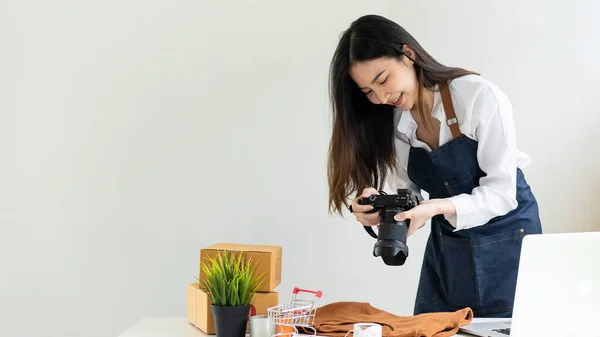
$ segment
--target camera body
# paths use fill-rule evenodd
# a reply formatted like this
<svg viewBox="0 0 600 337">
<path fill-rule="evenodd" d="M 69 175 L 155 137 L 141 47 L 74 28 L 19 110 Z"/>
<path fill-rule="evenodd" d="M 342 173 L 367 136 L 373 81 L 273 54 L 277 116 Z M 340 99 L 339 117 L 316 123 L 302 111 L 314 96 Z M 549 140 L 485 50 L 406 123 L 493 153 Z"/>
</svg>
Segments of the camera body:
<svg viewBox="0 0 600 337">
<path fill-rule="evenodd" d="M 363 226 L 368 233 L 373 237 L 377 239 L 373 249 L 373 255 L 376 257 L 381 257 L 386 265 L 395 266 L 403 265 L 408 257 L 409 250 L 406 244 L 408 228 L 410 225 L 410 219 L 403 221 L 397 221 L 393 218 L 397 214 L 411 209 L 418 205 L 422 201 L 422 197 L 418 194 L 408 189 L 398 189 L 397 194 L 391 195 L 386 194 L 380 191 L 381 195 L 372 195 L 367 198 L 362 198 L 358 200 L 358 204 L 363 205 L 370 205 L 374 207 L 371 213 L 381 210 L 381 219 L 378 235 L 376 235 L 370 226 Z"/>
</svg>

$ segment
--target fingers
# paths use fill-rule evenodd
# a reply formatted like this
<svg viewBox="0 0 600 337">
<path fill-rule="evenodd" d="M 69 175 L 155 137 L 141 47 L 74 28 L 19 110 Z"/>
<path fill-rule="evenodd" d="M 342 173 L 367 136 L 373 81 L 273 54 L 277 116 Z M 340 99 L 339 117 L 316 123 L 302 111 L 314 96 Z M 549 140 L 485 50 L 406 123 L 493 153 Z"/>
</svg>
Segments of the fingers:
<svg viewBox="0 0 600 337">
<path fill-rule="evenodd" d="M 405 221 L 409 219 L 410 219 L 410 223 L 408 227 L 407 237 L 409 237 L 415 232 L 422 227 L 425 223 L 425 221 L 420 217 L 415 215 L 412 209 L 409 211 L 401 212 L 394 216 L 395 221 Z"/>
<path fill-rule="evenodd" d="M 416 220 L 411 220 L 411 222 L 409 226 L 409 235 L 415 232 L 425 226 L 427 219 L 414 219 Z"/>
<path fill-rule="evenodd" d="M 420 222 L 411 222 L 411 223 L 408 229 L 407 237 L 409 237 L 424 225 L 424 222 L 418 221 Z"/>
<path fill-rule="evenodd" d="M 378 212 L 372 213 L 356 213 L 354 214 L 358 222 L 362 224 L 364 226 L 372 226 L 379 225 L 381 219 L 380 218 L 381 213 L 379 210 Z"/>
<path fill-rule="evenodd" d="M 362 195 L 360 195 L 364 198 L 366 198 L 370 196 L 371 195 L 379 195 L 379 193 L 375 188 L 371 187 L 364 189 Z"/>
<path fill-rule="evenodd" d="M 381 216 L 381 211 L 373 213 L 364 213 L 373 210 L 373 206 L 367 205 L 359 205 L 357 201 L 361 198 L 367 198 L 372 195 L 380 195 L 379 191 L 372 187 L 369 187 L 364 189 L 359 197 L 355 198 L 352 202 L 352 206 L 353 212 L 358 222 L 365 226 L 376 226 L 380 224 Z"/>
<path fill-rule="evenodd" d="M 408 219 L 412 219 L 413 215 L 412 209 L 411 211 L 407 211 L 399 213 L 394 216 L 394 219 L 397 221 L 404 221 Z"/>
<path fill-rule="evenodd" d="M 412 227 L 409 227 L 407 235 L 407 239 L 409 237 L 416 232 L 416 229 L 415 228 L 411 226 Z"/>
<path fill-rule="evenodd" d="M 360 198 L 360 197 L 353 200 L 352 205 L 353 213 L 362 213 L 366 212 L 371 211 L 374 207 L 370 205 L 359 205 L 358 202 L 358 201 Z"/>
<path fill-rule="evenodd" d="M 359 205 L 357 201 L 361 198 L 367 198 L 371 195 L 379 195 L 379 192 L 374 188 L 370 187 L 364 189 L 360 197 L 355 198 L 352 203 L 352 208 L 354 213 L 362 213 L 370 211 L 373 209 L 373 206 L 367 205 Z"/>
</svg>

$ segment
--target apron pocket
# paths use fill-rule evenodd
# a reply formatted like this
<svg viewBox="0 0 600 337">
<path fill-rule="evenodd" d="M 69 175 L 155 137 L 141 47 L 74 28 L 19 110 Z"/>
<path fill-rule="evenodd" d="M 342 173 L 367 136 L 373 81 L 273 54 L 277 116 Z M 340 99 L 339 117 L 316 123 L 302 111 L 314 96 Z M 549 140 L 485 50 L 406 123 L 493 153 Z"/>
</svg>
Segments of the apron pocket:
<svg viewBox="0 0 600 337">
<path fill-rule="evenodd" d="M 441 254 L 436 266 L 436 270 L 440 279 L 440 288 L 434 300 L 452 310 L 457 310 L 466 307 L 474 308 L 477 304 L 476 297 L 475 277 L 472 256 L 472 247 L 470 239 L 450 234 L 439 232 L 441 243 Z"/>
<path fill-rule="evenodd" d="M 477 277 L 477 292 L 481 306 L 480 309 L 482 313 L 490 313 L 506 311 L 511 311 L 513 304 L 519 263 L 522 240 L 525 231 L 521 228 L 491 235 L 472 237 L 475 268 Z"/>
<path fill-rule="evenodd" d="M 460 176 L 455 177 L 446 181 L 447 186 L 453 195 L 457 195 L 463 193 L 468 193 L 470 194 L 475 187 L 479 186 L 479 179 L 483 176 L 483 172 L 477 169 L 472 170 L 467 170 L 461 173 Z"/>
</svg>

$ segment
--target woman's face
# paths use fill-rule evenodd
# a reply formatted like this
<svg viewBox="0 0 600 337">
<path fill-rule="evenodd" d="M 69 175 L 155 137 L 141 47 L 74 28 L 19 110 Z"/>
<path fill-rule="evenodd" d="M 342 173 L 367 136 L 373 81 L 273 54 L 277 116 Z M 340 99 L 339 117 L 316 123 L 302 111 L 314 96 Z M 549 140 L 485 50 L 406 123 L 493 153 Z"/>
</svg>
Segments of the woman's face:
<svg viewBox="0 0 600 337">
<path fill-rule="evenodd" d="M 401 60 L 386 57 L 362 62 L 355 63 L 350 70 L 350 76 L 371 102 L 375 104 L 388 104 L 393 105 L 404 111 L 411 110 L 415 104 L 416 100 L 418 83 L 417 84 L 416 75 L 412 62 L 408 57 L 404 56 Z"/>
</svg>

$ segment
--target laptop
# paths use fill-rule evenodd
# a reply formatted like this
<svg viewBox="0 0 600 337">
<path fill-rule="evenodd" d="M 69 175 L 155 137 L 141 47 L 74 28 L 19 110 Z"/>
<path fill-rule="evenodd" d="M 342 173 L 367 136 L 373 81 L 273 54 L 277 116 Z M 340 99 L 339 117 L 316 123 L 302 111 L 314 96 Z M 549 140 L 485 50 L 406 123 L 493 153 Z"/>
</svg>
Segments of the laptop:
<svg viewBox="0 0 600 337">
<path fill-rule="evenodd" d="M 515 296 L 512 319 L 497 319 L 486 323 L 483 318 L 461 328 L 462 332 L 483 337 L 558 337 L 573 336 L 600 337 L 600 275 L 600 231 L 594 232 L 535 234 L 526 235 L 523 239 Z"/>
</svg>

